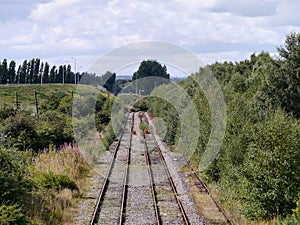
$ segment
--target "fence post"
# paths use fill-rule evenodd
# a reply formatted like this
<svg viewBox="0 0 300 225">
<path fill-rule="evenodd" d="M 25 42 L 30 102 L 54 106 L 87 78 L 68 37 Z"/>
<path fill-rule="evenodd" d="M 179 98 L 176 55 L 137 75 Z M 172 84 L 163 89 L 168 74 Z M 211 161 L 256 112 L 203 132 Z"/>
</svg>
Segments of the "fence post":
<svg viewBox="0 0 300 225">
<path fill-rule="evenodd" d="M 38 109 L 38 105 L 37 92 L 38 91 L 34 90 L 34 94 L 35 102 L 36 114 L 38 120 L 39 118 Z"/>
<path fill-rule="evenodd" d="M 17 112 L 19 110 L 19 106 L 18 97 L 18 93 L 19 92 L 15 91 L 15 105 Z"/>
</svg>

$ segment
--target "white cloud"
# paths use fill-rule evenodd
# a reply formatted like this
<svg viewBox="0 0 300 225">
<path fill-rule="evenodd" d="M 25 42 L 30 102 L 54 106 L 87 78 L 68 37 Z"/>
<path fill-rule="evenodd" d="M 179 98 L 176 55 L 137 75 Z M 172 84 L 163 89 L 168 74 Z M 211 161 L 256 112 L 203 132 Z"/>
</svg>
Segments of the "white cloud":
<svg viewBox="0 0 300 225">
<path fill-rule="evenodd" d="M 210 62 L 214 58 L 222 61 L 227 58 L 233 60 L 245 58 L 249 52 L 262 50 L 273 51 L 275 47 L 281 44 L 286 34 L 290 31 L 300 31 L 300 17 L 299 13 L 300 7 L 297 0 L 241 0 L 232 4 L 219 0 L 207 0 L 201 1 L 189 0 L 185 1 L 175 0 L 166 1 L 126 0 L 101 1 L 97 0 L 45 0 L 34 6 L 35 1 L 31 0 L 31 12 L 24 18 L 5 21 L 0 19 L 1 31 L 0 35 L 1 59 L 9 56 L 20 57 L 36 57 L 40 55 L 45 57 L 58 58 L 68 55 L 84 56 L 85 59 L 96 57 L 116 47 L 133 42 L 148 40 L 167 41 L 187 48 L 206 57 Z M 25 4 L 19 6 L 21 11 Z"/>
<path fill-rule="evenodd" d="M 254 17 L 271 16 L 276 14 L 279 1 L 280 0 L 240 0 L 230 4 L 226 1 L 221 1 L 215 2 L 215 4 L 211 7 L 211 11 L 216 12 L 228 12 L 236 15 L 250 17 Z"/>
</svg>

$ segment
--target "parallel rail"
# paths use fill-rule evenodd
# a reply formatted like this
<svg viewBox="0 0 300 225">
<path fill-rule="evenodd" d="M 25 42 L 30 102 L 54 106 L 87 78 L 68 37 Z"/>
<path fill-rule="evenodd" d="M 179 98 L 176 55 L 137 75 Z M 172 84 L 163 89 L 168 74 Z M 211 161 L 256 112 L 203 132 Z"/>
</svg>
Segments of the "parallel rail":
<svg viewBox="0 0 300 225">
<path fill-rule="evenodd" d="M 219 210 L 223 215 L 226 219 L 227 221 L 230 225 L 234 225 L 234 223 L 230 217 L 221 205 L 217 200 L 210 192 L 206 184 L 201 179 L 197 173 L 196 173 L 191 165 L 189 160 L 185 160 L 187 161 L 187 163 L 193 172 L 193 174 L 205 190 L 205 191 L 210 197 Z M 189 224 L 188 218 L 185 213 L 184 209 L 179 199 L 177 194 L 176 187 L 171 177 L 163 155 L 161 150 L 156 139 L 154 135 L 152 134 L 153 137 L 155 141 L 156 146 L 159 151 L 159 154 L 161 159 L 165 166 L 166 172 L 168 175 L 169 181 L 172 187 L 176 200 L 177 201 L 183 216 L 184 220 L 186 224 Z"/>
<path fill-rule="evenodd" d="M 169 170 L 162 153 L 160 147 L 159 147 L 154 135 L 152 134 L 157 150 L 158 150 L 159 156 L 164 168 L 164 170 L 167 176 L 169 184 L 172 189 L 176 202 L 178 206 L 184 222 L 184 224 L 189 225 L 190 223 L 180 200 L 178 196 L 178 192 L 177 191 Z M 151 163 L 147 146 L 146 142 L 146 138 L 145 134 L 143 134 L 145 149 L 146 160 L 148 165 L 148 170 L 150 178 L 150 182 L 152 193 L 155 211 L 157 224 L 160 225 L 162 220 L 161 219 L 158 208 L 154 181 L 153 180 L 153 176 L 151 168 Z M 141 117 L 141 121 L 142 123 L 142 119 Z"/>
<path fill-rule="evenodd" d="M 145 134 L 143 134 L 144 141 L 143 139 L 143 141 L 145 150 L 145 154 L 148 171 L 148 172 L 150 179 L 150 187 L 153 201 L 154 211 L 155 209 L 156 224 L 158 225 L 162 224 L 161 218 L 159 213 L 158 204 L 157 195 L 156 193 L 154 181 L 153 174 L 151 167 L 151 163 L 149 154 L 148 149 L 146 142 Z"/>
<path fill-rule="evenodd" d="M 101 209 L 101 205 L 104 199 L 105 194 L 108 187 L 109 182 L 109 178 L 112 172 L 116 159 L 117 154 L 120 146 L 121 140 L 123 136 L 125 127 L 126 127 L 127 123 L 126 123 L 122 132 L 121 133 L 116 146 L 114 150 L 112 160 L 111 158 L 110 164 L 104 179 L 103 184 L 98 197 L 97 200 L 92 216 L 90 220 L 90 225 L 94 225 L 98 223 L 99 218 Z M 127 192 L 128 182 L 128 167 L 130 162 L 130 158 L 131 142 L 132 134 L 130 134 L 130 145 L 128 151 L 127 159 L 127 163 L 123 179 L 123 187 L 122 198 L 121 202 L 119 220 L 119 224 L 123 224 L 126 205 Z"/>
<path fill-rule="evenodd" d="M 188 219 L 188 216 L 187 216 L 185 211 L 180 200 L 178 196 L 178 193 L 176 187 L 172 178 L 169 170 L 163 155 L 161 150 L 154 135 L 152 134 L 154 140 L 162 163 L 163 163 L 165 171 L 167 175 L 168 179 L 168 181 L 171 187 L 174 194 L 175 199 L 179 208 L 183 219 L 185 224 L 187 225 L 191 224 L 190 223 Z"/>
<path fill-rule="evenodd" d="M 223 215 L 226 219 L 227 221 L 230 225 L 234 225 L 234 223 L 230 217 L 221 205 L 217 200 L 210 192 L 206 184 L 202 180 L 197 173 L 196 173 L 191 165 L 189 160 L 187 160 L 187 163 L 193 172 L 194 177 L 196 178 L 205 190 L 205 191 L 210 197 L 213 201 L 219 210 L 220 211 L 221 211 Z"/>
</svg>

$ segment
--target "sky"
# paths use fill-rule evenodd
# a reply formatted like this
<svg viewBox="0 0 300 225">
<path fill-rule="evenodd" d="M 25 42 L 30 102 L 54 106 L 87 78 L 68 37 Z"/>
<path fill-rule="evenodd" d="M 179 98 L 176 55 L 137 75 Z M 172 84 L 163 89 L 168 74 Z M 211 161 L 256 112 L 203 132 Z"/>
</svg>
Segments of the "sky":
<svg viewBox="0 0 300 225">
<path fill-rule="evenodd" d="M 183 47 L 198 55 L 205 64 L 227 61 L 237 61 L 246 59 L 253 53 L 258 53 L 265 51 L 276 54 L 276 47 L 283 45 L 286 35 L 290 32 L 300 32 L 300 2 L 296 0 L 240 0 L 236 1 L 220 0 L 169 0 L 163 1 L 157 0 L 19 0 L 0 0 L 1 5 L 0 10 L 0 62 L 5 58 L 20 63 L 25 59 L 39 58 L 52 64 L 60 65 L 66 63 L 76 66 L 77 71 L 85 71 L 102 56 L 114 49 L 131 43 L 151 40 L 166 42 Z"/>
</svg>

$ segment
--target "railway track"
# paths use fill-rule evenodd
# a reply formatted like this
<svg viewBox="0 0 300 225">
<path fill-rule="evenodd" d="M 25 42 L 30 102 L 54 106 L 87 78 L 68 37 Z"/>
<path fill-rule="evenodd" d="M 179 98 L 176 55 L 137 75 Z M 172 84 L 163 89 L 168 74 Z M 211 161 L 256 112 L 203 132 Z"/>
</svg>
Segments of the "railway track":
<svg viewBox="0 0 300 225">
<path fill-rule="evenodd" d="M 145 154 L 148 167 L 149 175 L 151 182 L 151 186 L 153 198 L 153 202 L 155 209 L 156 218 L 157 224 L 190 224 L 189 220 L 181 203 L 179 199 L 176 187 L 173 181 L 163 156 L 159 147 L 155 144 L 156 142 L 153 135 L 148 137 L 144 136 Z"/>
<path fill-rule="evenodd" d="M 126 206 L 127 187 L 128 177 L 128 166 L 130 163 L 130 156 L 132 133 L 132 124 L 130 130 L 128 127 L 133 121 L 133 116 L 131 119 L 129 118 L 125 127 L 121 134 L 117 144 L 113 152 L 113 156 L 110 163 L 106 174 L 104 180 L 103 185 L 100 191 L 93 214 L 90 221 L 90 225 L 99 224 L 122 224 L 124 219 L 124 214 Z M 126 143 L 126 140 L 129 140 L 129 143 Z"/>
<path fill-rule="evenodd" d="M 190 163 L 191 162 L 187 160 L 187 165 L 191 168 L 192 174 L 197 181 L 196 186 L 198 186 L 199 189 L 202 189 L 208 194 L 216 206 L 226 219 L 227 223 L 231 225 L 234 225 L 234 223 L 232 219 L 230 217 L 225 210 L 217 200 L 210 192 L 205 182 L 203 182 L 201 178 L 199 176 L 194 170 Z M 199 187 L 200 185 L 200 188 Z"/>
<path fill-rule="evenodd" d="M 147 122 L 147 116 L 136 113 L 131 113 L 123 130 L 112 153 L 112 157 L 105 176 L 102 187 L 96 202 L 93 214 L 90 220 L 90 225 L 101 224 L 117 224 L 121 225 L 134 224 L 144 225 L 155 224 L 159 225 L 164 224 L 206 224 L 205 220 L 194 216 L 190 211 L 186 201 L 182 199 L 182 192 L 178 193 L 167 164 L 159 144 L 153 134 L 149 134 L 144 132 L 140 132 L 139 126 L 141 122 Z M 188 160 L 187 164 L 192 170 L 192 175 L 195 177 L 197 185 L 209 195 L 219 210 L 224 216 L 230 225 L 234 224 L 226 212 L 209 191 L 206 185 L 192 168 Z"/>
<path fill-rule="evenodd" d="M 99 196 L 96 203 L 92 217 L 90 221 L 90 225 L 99 224 L 156 224 L 190 224 L 180 201 L 175 187 L 162 154 L 155 141 L 154 136 L 142 134 L 132 135 L 133 131 L 139 129 L 138 114 L 132 114 L 129 118 L 123 132 L 118 140 L 117 144 L 113 152 L 112 158 L 107 170 Z M 134 139 L 134 146 L 131 144 Z"/>
<path fill-rule="evenodd" d="M 193 168 L 189 160 L 184 159 L 184 162 L 185 160 L 187 166 L 191 169 L 192 173 L 192 175 L 195 179 L 197 182 L 195 183 L 199 190 L 204 190 L 208 196 L 212 199 L 213 202 L 221 213 L 222 213 L 228 224 L 233 225 L 234 225 L 234 223 L 233 221 L 225 210 L 218 201 L 210 192 L 206 184 L 202 180 L 195 170 Z M 159 149 L 159 153 L 161 158 L 163 158 L 164 157 L 157 141 L 154 136 L 154 138 L 156 147 Z M 148 117 L 147 117 L 148 119 L 150 118 Z M 212 224 L 214 224 L 213 222 Z M 165 163 L 165 160 L 164 161 Z"/>
</svg>

